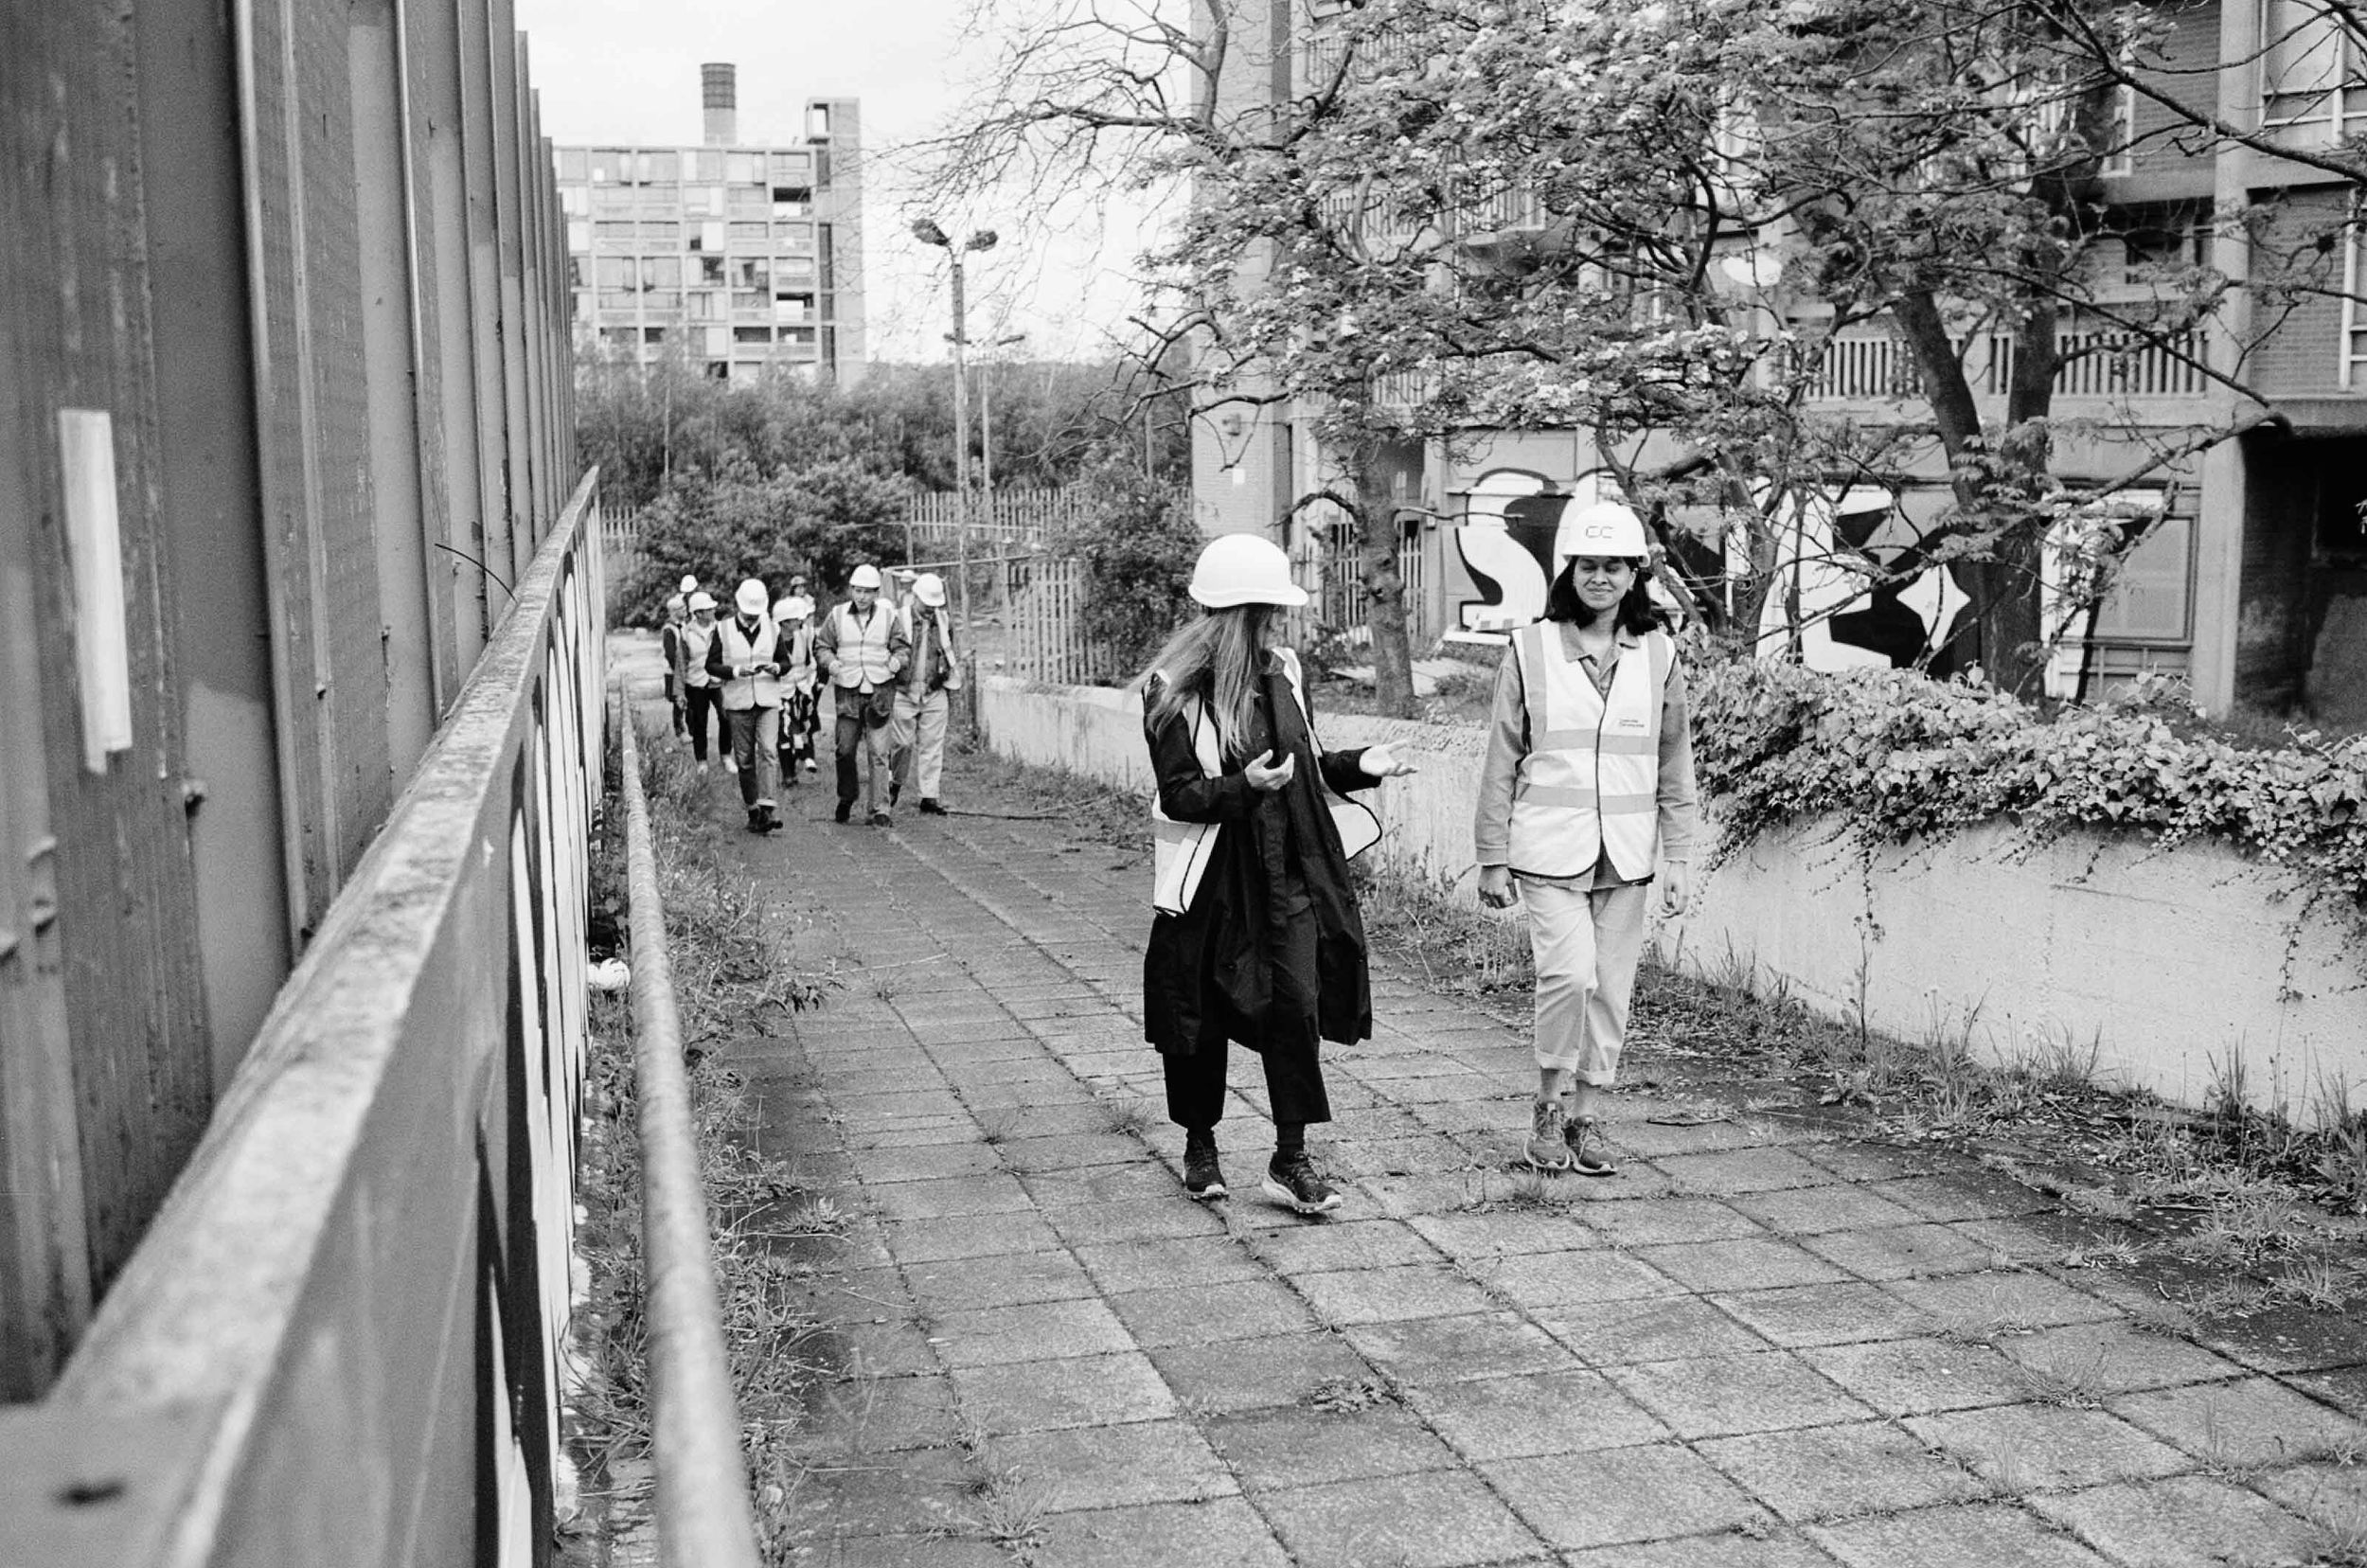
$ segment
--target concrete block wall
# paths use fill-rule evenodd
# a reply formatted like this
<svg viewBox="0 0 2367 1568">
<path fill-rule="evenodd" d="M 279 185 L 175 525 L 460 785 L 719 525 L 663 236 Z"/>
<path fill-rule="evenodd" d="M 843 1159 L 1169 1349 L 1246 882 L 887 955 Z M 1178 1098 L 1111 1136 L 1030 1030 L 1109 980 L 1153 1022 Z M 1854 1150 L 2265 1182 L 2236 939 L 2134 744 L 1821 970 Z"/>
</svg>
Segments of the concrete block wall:
<svg viewBox="0 0 2367 1568">
<path fill-rule="evenodd" d="M 2216 844 L 2190 844 L 2166 853 L 2141 842 L 2083 833 L 2036 846 L 2005 827 L 1979 829 L 1937 844 L 1861 849 L 1827 819 L 1761 838 L 1709 873 L 1690 916 L 1655 933 L 1663 957 L 1690 971 L 1727 980 L 1746 968 L 1762 987 L 1778 979 L 1813 1010 L 1908 1041 L 1963 1037 L 1990 1063 L 2093 1055 L 2098 1078 L 2198 1107 L 2240 1061 L 2247 1099 L 2311 1122 L 2338 1089 L 2367 1104 L 2367 973 L 2342 910 L 2305 916 L 2292 880 Z M 1405 739 L 1421 771 L 1368 794 L 1385 827 L 1373 864 L 1472 899 L 1470 821 L 1484 748 L 1477 729 L 1317 713 L 1318 733 L 1333 748 Z M 998 755 L 1149 791 L 1138 697 L 1107 688 L 1050 687 L 989 677 L 980 690 L 980 722 Z"/>
</svg>

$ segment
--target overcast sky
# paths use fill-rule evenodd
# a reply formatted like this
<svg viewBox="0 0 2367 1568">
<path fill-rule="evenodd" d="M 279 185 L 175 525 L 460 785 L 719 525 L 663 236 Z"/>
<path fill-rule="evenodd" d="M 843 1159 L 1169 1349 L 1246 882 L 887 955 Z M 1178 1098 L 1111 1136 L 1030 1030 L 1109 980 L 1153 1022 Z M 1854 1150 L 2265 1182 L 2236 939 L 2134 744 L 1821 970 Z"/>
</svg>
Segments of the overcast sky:
<svg viewBox="0 0 2367 1568">
<path fill-rule="evenodd" d="M 517 24 L 527 34 L 544 133 L 561 144 L 613 142 L 694 146 L 701 140 L 700 64 L 729 61 L 738 66 L 739 131 L 743 143 L 792 141 L 801 135 L 803 104 L 810 98 L 860 98 L 863 140 L 882 156 L 866 172 L 864 242 L 872 360 L 942 358 L 951 323 L 944 253 L 910 239 L 907 223 L 926 209 L 896 165 L 895 148 L 939 129 L 960 103 L 963 83 L 980 68 L 980 50 L 960 38 L 970 0 L 517 0 Z M 1042 236 L 1002 213 L 987 213 L 976 221 L 1004 232 L 1006 243 L 969 263 L 973 342 L 1024 331 L 1026 343 L 1006 352 L 1043 357 L 1103 357 L 1141 297 L 1127 275 L 1144 244 L 1137 222 L 1121 223 L 1114 233 Z"/>
</svg>

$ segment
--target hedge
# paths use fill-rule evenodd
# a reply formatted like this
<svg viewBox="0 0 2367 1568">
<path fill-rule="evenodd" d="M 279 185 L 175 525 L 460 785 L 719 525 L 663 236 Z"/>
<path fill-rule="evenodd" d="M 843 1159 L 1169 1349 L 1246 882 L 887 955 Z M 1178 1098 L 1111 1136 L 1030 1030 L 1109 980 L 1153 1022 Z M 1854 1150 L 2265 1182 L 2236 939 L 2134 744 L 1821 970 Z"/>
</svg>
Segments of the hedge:
<svg viewBox="0 0 2367 1568">
<path fill-rule="evenodd" d="M 2305 731 L 2280 750 L 2242 749 L 2212 735 L 2180 733 L 2200 715 L 2178 704 L 2168 681 L 2148 681 L 2113 705 L 2065 709 L 2052 717 L 1992 688 L 1935 682 L 1908 670 L 1860 670 L 1826 675 L 1781 661 L 1722 660 L 1694 666 L 1690 684 L 1700 786 L 1717 799 L 1725 844 L 1730 848 L 1778 824 L 1826 813 L 1843 816 L 1869 840 L 1902 841 L 2005 818 L 2040 837 L 2076 828 L 2141 832 L 2165 847 L 2195 838 L 2214 838 L 2300 875 L 2312 893 L 2367 906 L 2367 736 L 2328 741 Z"/>
</svg>

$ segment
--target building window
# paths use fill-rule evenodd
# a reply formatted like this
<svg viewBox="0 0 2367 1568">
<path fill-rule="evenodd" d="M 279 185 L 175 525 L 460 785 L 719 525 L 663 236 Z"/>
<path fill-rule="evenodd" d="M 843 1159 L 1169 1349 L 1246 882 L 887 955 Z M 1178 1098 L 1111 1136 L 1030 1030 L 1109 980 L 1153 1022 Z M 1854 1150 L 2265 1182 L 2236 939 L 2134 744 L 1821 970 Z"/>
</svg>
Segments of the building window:
<svg viewBox="0 0 2367 1568">
<path fill-rule="evenodd" d="M 728 225 L 728 238 L 736 242 L 754 242 L 761 245 L 767 241 L 769 232 L 767 223 L 733 223 Z"/>
<path fill-rule="evenodd" d="M 735 287 L 745 289 L 766 289 L 770 283 L 770 272 L 767 258 L 759 257 L 743 257 L 733 258 L 731 273 Z"/>
<path fill-rule="evenodd" d="M 726 183 L 738 186 L 746 186 L 762 180 L 758 155 L 751 152 L 731 152 L 726 155 Z"/>
<path fill-rule="evenodd" d="M 732 329 L 733 341 L 739 345 L 761 345 L 769 347 L 774 340 L 771 328 L 756 326 L 737 326 Z"/>
<path fill-rule="evenodd" d="M 813 103 L 809 106 L 807 119 L 807 134 L 810 140 L 826 140 L 832 135 L 830 108 L 828 103 Z"/>
<path fill-rule="evenodd" d="M 590 190 L 581 186 L 562 187 L 561 191 L 562 211 L 571 216 L 580 216 L 588 214 L 590 205 Z"/>
<path fill-rule="evenodd" d="M 670 247 L 679 245 L 681 241 L 681 223 L 673 221 L 645 221 L 639 223 L 638 238 L 645 241 L 653 241 Z"/>
<path fill-rule="evenodd" d="M 596 277 L 599 288 L 631 290 L 638 286 L 638 263 L 634 258 L 604 256 L 596 259 Z"/>
<path fill-rule="evenodd" d="M 722 295 L 711 291 L 698 291 L 689 295 L 689 314 L 694 320 L 710 321 L 721 319 L 722 312 Z"/>
<path fill-rule="evenodd" d="M 680 180 L 679 154 L 671 151 L 643 152 L 638 155 L 636 172 L 638 185 L 673 184 Z"/>
<path fill-rule="evenodd" d="M 724 178 L 725 159 L 723 152 L 718 149 L 699 149 L 692 152 L 692 178 L 700 181 L 717 182 Z"/>
<path fill-rule="evenodd" d="M 645 290 L 659 288 L 679 288 L 682 282 L 682 258 L 675 256 L 657 256 L 644 258 L 641 265 L 642 285 Z"/>
<path fill-rule="evenodd" d="M 721 256 L 702 254 L 699 258 L 700 266 L 699 282 L 719 285 L 725 283 L 725 259 Z"/>
<path fill-rule="evenodd" d="M 773 202 L 771 215 L 775 222 L 801 220 L 810 216 L 810 190 L 803 187 L 775 186 L 773 189 Z"/>
<path fill-rule="evenodd" d="M 592 225 L 586 219 L 570 220 L 567 225 L 568 244 L 571 251 L 587 253 L 591 248 Z"/>
<path fill-rule="evenodd" d="M 689 249 L 720 255 L 725 248 L 726 224 L 719 221 L 704 221 L 700 223 L 696 234 L 689 242 Z"/>
<path fill-rule="evenodd" d="M 663 327 L 645 327 L 642 330 L 642 341 L 646 344 L 661 344 L 666 341 L 667 330 Z"/>
<path fill-rule="evenodd" d="M 795 293 L 781 293 L 774 295 L 774 319 L 784 323 L 804 323 L 813 315 L 813 297 L 810 294 Z"/>
<path fill-rule="evenodd" d="M 2205 203 L 2175 203 L 2121 207 L 2107 216 L 2107 229 L 2117 232 L 2123 249 L 2123 280 L 2133 285 L 2170 279 L 2207 261 L 2212 227 Z"/>
<path fill-rule="evenodd" d="M 591 181 L 596 184 L 615 184 L 620 182 L 622 166 L 626 154 L 618 150 L 595 150 L 588 153 L 589 173 Z"/>
<path fill-rule="evenodd" d="M 2285 130 L 2294 141 L 2314 144 L 2336 142 L 2357 134 L 2367 116 L 2367 59 L 2362 59 L 2361 41 L 2346 24 L 2342 9 L 2324 0 L 2263 0 L 2261 51 L 2263 127 Z"/>
</svg>

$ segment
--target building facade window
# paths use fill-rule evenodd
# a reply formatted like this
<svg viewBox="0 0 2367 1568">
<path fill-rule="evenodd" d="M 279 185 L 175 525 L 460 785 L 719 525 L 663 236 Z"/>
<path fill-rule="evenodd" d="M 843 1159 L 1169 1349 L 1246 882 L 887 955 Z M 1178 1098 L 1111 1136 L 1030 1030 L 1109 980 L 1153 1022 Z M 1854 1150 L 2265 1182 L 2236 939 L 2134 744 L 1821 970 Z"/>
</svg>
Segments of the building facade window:
<svg viewBox="0 0 2367 1568">
<path fill-rule="evenodd" d="M 2296 142 L 2312 145 L 2338 142 L 2367 128 L 2367 58 L 2362 58 L 2362 42 L 2338 9 L 2326 0 L 2262 0 L 2261 95 L 2264 128 L 2280 131 Z"/>
</svg>

